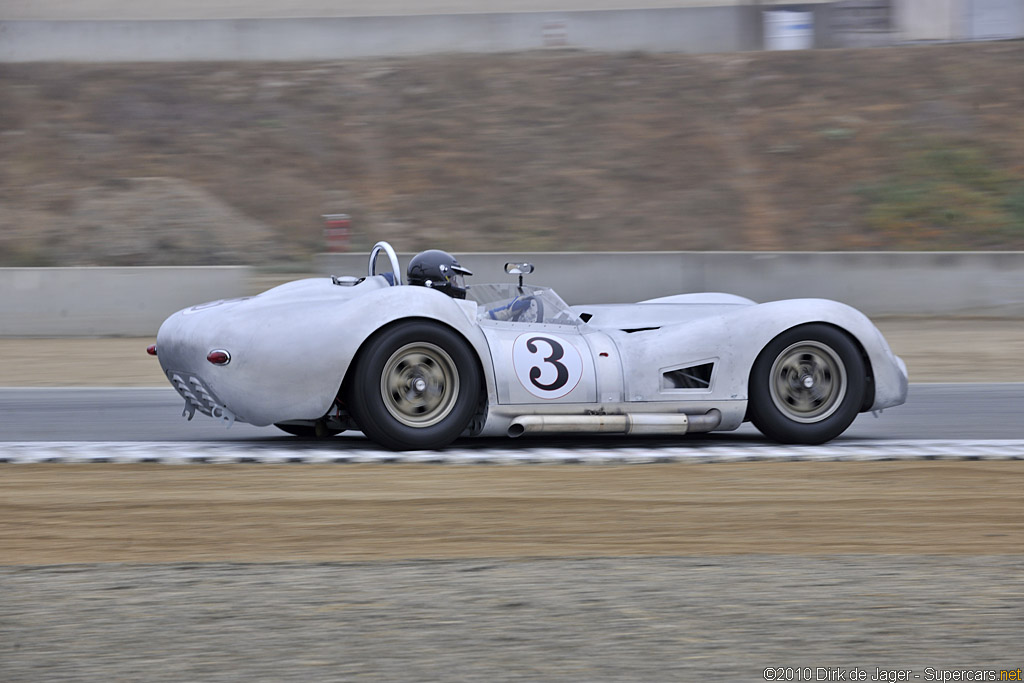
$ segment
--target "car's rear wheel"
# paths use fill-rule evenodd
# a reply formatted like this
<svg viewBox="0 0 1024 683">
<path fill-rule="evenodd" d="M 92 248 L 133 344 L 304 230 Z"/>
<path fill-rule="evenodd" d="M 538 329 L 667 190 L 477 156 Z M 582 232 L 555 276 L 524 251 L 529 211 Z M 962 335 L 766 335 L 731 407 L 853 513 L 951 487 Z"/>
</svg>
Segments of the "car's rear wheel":
<svg viewBox="0 0 1024 683">
<path fill-rule="evenodd" d="M 822 324 L 807 324 L 788 330 L 774 339 L 762 350 L 754 364 L 749 379 L 749 417 L 756 427 L 766 436 L 778 442 L 798 444 L 820 444 L 835 438 L 847 429 L 859 413 L 864 398 L 866 375 L 864 361 L 855 343 L 841 330 Z"/>
<path fill-rule="evenodd" d="M 457 438 L 467 427 L 476 411 L 480 393 L 480 372 L 475 353 L 462 337 L 447 327 L 426 321 L 411 321 L 398 324 L 379 333 L 366 344 L 348 384 L 348 406 L 357 424 L 369 438 L 386 447 L 397 450 L 440 448 Z"/>
<path fill-rule="evenodd" d="M 311 439 L 328 438 L 336 436 L 345 430 L 331 429 L 327 428 L 321 425 L 304 425 L 276 423 L 275 427 L 291 435 L 306 439 Z"/>
</svg>

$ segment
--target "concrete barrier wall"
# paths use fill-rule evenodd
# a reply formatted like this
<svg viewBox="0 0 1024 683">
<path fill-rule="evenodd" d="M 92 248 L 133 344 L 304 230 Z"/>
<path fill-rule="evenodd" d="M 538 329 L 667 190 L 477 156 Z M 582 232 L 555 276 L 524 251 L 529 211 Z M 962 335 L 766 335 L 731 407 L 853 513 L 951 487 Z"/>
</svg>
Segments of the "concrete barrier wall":
<svg viewBox="0 0 1024 683">
<path fill-rule="evenodd" d="M 246 267 L 155 267 L 151 268 L 0 268 L 0 337 L 55 336 L 147 336 L 155 334 L 160 324 L 170 314 L 187 306 L 215 299 L 242 296 L 247 292 L 250 269 Z"/>
<path fill-rule="evenodd" d="M 1024 318 L 1024 252 L 906 253 L 684 252 L 576 253 L 460 253 L 460 262 L 475 271 L 470 283 L 515 281 L 502 270 L 506 261 L 529 261 L 537 267 L 526 282 L 553 287 L 569 304 L 625 303 L 685 292 L 715 291 L 735 293 L 760 302 L 787 298 L 818 297 L 843 301 L 873 316 L 935 316 Z M 247 267 L 158 268 L 0 268 L 0 337 L 63 336 L 152 336 L 169 313 L 196 303 L 251 294 L 270 285 Z M 316 261 L 316 273 L 362 275 L 368 270 L 366 254 L 320 255 Z M 399 255 L 403 273 L 411 254 Z M 391 270 L 382 256 L 378 262 L 378 270 Z"/>
<path fill-rule="evenodd" d="M 763 43 L 760 7 L 751 4 L 666 9 L 309 18 L 178 20 L 136 20 L 0 21 L 0 62 L 55 61 L 96 62 L 115 61 L 313 60 L 412 55 L 452 52 L 500 52 L 552 48 L 575 48 L 607 51 L 718 52 L 759 49 Z"/>
<path fill-rule="evenodd" d="M 763 11 L 784 7 L 813 13 L 814 47 L 869 46 L 889 44 L 896 40 L 1000 39 L 1024 37 L 1024 5 L 1015 0 L 904 0 L 893 5 L 894 30 L 855 30 L 837 24 L 875 8 L 851 7 L 828 0 L 805 0 L 796 3 L 717 0 L 705 0 L 704 6 L 661 8 L 430 14 L 399 13 L 380 16 L 363 16 L 161 19 L 0 19 L 0 62 L 55 61 L 92 62 L 147 61 L 322 60 L 464 52 L 480 53 L 562 48 L 608 51 L 687 52 L 693 53 L 756 50 L 765 47 Z"/>
<path fill-rule="evenodd" d="M 536 272 L 526 278 L 529 283 L 551 286 L 569 303 L 623 303 L 685 292 L 715 291 L 734 293 L 762 302 L 787 298 L 816 297 L 840 300 L 874 316 L 979 316 L 1024 317 L 1024 252 L 653 252 L 595 253 L 560 253 L 458 254 L 460 262 L 475 272 L 470 282 L 497 282 L 513 280 L 502 271 L 505 261 L 527 260 L 536 266 Z M 366 256 L 361 254 L 320 255 L 317 269 L 324 274 L 363 274 L 367 270 Z M 410 255 L 399 255 L 403 269 Z M 378 267 L 388 269 L 382 257 Z"/>
</svg>

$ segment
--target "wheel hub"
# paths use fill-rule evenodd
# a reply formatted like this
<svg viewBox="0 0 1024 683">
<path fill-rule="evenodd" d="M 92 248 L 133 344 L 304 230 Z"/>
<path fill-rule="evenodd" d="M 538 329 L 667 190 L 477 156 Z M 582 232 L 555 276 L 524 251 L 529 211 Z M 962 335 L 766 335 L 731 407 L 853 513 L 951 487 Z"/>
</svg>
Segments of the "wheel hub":
<svg viewBox="0 0 1024 683">
<path fill-rule="evenodd" d="M 836 351 L 821 342 L 805 341 L 791 345 L 780 353 L 772 367 L 770 390 L 773 403 L 788 419 L 803 423 L 814 423 L 826 419 L 838 409 L 847 391 L 847 379 L 844 365 Z"/>
<path fill-rule="evenodd" d="M 381 394 L 385 407 L 396 420 L 410 427 L 424 428 L 436 424 L 445 418 L 453 409 L 459 392 L 459 377 L 454 361 L 444 350 L 434 344 L 419 342 L 401 347 L 392 354 L 385 365 L 381 378 Z"/>
</svg>

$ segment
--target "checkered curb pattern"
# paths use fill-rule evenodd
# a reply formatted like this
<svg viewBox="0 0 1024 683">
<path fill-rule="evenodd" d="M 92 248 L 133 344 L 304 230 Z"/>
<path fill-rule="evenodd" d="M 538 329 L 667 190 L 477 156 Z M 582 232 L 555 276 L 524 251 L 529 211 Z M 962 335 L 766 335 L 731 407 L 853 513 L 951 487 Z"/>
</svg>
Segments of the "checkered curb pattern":
<svg viewBox="0 0 1024 683">
<path fill-rule="evenodd" d="M 48 463 L 104 463 L 223 464 L 246 463 L 271 464 L 299 463 L 314 464 L 377 463 L 460 464 L 573 464 L 715 463 L 777 461 L 975 460 L 1024 460 L 1024 440 L 918 440 L 914 441 L 850 441 L 819 446 L 783 446 L 772 444 L 713 445 L 662 447 L 578 448 L 562 447 L 490 448 L 478 449 L 456 448 L 439 451 L 392 452 L 374 449 L 323 447 L 293 448 L 208 442 L 0 442 L 0 463 L 15 464 Z"/>
</svg>

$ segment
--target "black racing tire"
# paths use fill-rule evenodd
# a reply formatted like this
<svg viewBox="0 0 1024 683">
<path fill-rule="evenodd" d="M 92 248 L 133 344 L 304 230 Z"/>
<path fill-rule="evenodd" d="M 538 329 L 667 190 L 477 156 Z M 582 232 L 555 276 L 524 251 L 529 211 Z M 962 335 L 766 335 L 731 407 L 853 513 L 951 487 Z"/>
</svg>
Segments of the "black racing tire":
<svg viewBox="0 0 1024 683">
<path fill-rule="evenodd" d="M 867 383 L 864 359 L 855 343 L 842 331 L 826 324 L 804 324 L 786 331 L 775 338 L 761 351 L 751 370 L 748 389 L 748 417 L 767 438 L 785 444 L 820 444 L 832 440 L 847 429 L 861 410 Z"/>
<path fill-rule="evenodd" d="M 311 439 L 330 438 L 342 433 L 344 430 L 321 428 L 319 434 L 316 425 L 306 425 L 284 424 L 275 423 L 275 427 L 291 435 L 305 439 Z"/>
<path fill-rule="evenodd" d="M 438 449 L 450 443 L 465 431 L 477 410 L 480 394 L 481 376 L 476 353 L 460 335 L 445 326 L 427 321 L 405 321 L 385 329 L 370 339 L 363 347 L 347 387 L 347 405 L 356 423 L 368 438 L 391 450 Z"/>
</svg>

